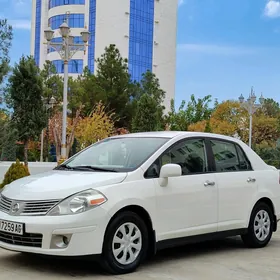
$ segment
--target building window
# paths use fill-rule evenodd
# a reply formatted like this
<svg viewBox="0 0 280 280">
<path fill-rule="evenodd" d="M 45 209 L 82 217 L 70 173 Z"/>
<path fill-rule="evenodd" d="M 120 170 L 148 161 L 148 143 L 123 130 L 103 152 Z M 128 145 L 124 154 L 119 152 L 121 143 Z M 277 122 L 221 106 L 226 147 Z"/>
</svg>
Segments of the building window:
<svg viewBox="0 0 280 280">
<path fill-rule="evenodd" d="M 70 60 L 68 66 L 69 64 L 69 67 L 68 72 L 74 74 L 82 74 L 83 70 L 83 60 L 81 59 L 77 59 L 75 60 Z M 56 72 L 59 74 L 64 73 L 64 61 L 62 60 L 55 60 L 51 62 L 53 63 L 53 64 L 56 68 Z"/>
<path fill-rule="evenodd" d="M 88 67 L 90 72 L 93 73 L 94 71 L 95 53 L 95 34 L 96 16 L 96 0 L 90 0 L 89 7 L 89 28 L 90 36 L 89 40 L 88 57 Z"/>
<path fill-rule="evenodd" d="M 84 43 L 81 36 L 75 36 L 74 39 L 74 43 L 77 44 L 84 44 Z M 62 43 L 62 37 L 57 37 L 55 38 L 54 38 L 50 41 L 53 43 Z M 50 47 L 48 50 L 48 53 L 52 52 L 56 52 L 55 51 L 54 49 Z"/>
<path fill-rule="evenodd" d="M 36 12 L 35 29 L 35 40 L 34 57 L 35 61 L 38 67 L 40 62 L 40 57 L 41 33 L 41 0 L 36 0 Z"/>
<path fill-rule="evenodd" d="M 69 15 L 68 16 L 68 23 L 70 28 L 83 28 L 84 26 L 84 14 L 71 14 Z M 66 20 L 67 15 L 65 14 L 61 15 L 59 15 L 49 18 L 49 23 L 48 21 L 49 26 L 53 29 L 58 29 L 62 23 Z"/>
<path fill-rule="evenodd" d="M 49 0 L 49 9 L 50 9 L 57 6 L 70 5 L 83 5 L 85 4 L 85 0 Z"/>
<path fill-rule="evenodd" d="M 129 51 L 129 71 L 131 75 L 132 80 L 140 81 L 142 78 L 142 76 L 147 70 L 152 71 L 153 51 L 153 43 L 154 21 L 154 0 L 130 0 L 130 18 Z"/>
</svg>

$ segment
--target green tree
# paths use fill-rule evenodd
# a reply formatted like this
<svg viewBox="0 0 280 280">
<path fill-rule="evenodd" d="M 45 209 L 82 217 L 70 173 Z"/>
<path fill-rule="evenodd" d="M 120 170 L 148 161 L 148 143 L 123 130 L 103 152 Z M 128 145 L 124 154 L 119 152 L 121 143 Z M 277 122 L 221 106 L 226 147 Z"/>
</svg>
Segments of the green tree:
<svg viewBox="0 0 280 280">
<path fill-rule="evenodd" d="M 280 116 L 280 108 L 279 103 L 272 99 L 272 98 L 268 98 L 264 100 L 264 103 L 262 109 L 263 113 L 267 116 L 273 118 L 279 118 Z"/>
<path fill-rule="evenodd" d="M 88 68 L 86 67 L 81 75 L 76 79 L 72 81 L 69 78 L 69 84 L 71 93 L 73 97 L 72 101 L 70 96 L 69 101 L 71 107 L 79 108 L 82 103 L 84 107 L 82 114 L 84 116 L 88 116 L 96 105 L 101 101 L 105 104 L 106 98 L 104 91 L 96 86 L 96 78 L 94 74 L 90 72 Z"/>
<path fill-rule="evenodd" d="M 161 90 L 159 80 L 154 73 L 148 71 L 142 75 L 141 83 L 135 85 L 135 92 L 133 102 L 133 109 L 135 112 L 132 122 L 132 131 L 136 132 L 141 131 L 145 131 L 164 130 L 164 120 L 163 116 L 165 107 L 163 105 L 165 94 L 164 90 Z"/>
<path fill-rule="evenodd" d="M 158 104 L 156 100 L 152 97 L 147 94 L 143 94 L 140 98 L 137 104 L 136 112 L 132 122 L 132 130 L 133 132 L 137 132 L 154 131 L 163 130 L 163 123 L 160 118 L 163 117 L 159 115 Z"/>
<path fill-rule="evenodd" d="M 17 130 L 12 126 L 11 122 L 6 122 L 3 128 L 3 133 L 1 149 L 1 156 L 0 160 L 3 161 L 15 161 L 16 159 L 16 154 L 17 148 L 16 144 L 18 133 L 17 135 Z"/>
<path fill-rule="evenodd" d="M 212 131 L 211 125 L 210 124 L 210 120 L 208 120 L 207 119 L 205 128 L 204 132 L 211 133 Z"/>
<path fill-rule="evenodd" d="M 131 101 L 134 84 L 130 80 L 130 76 L 128 72 L 128 60 L 121 57 L 120 51 L 116 47 L 115 45 L 111 45 L 105 48 L 105 53 L 101 55 L 101 57 L 97 59 L 97 65 L 96 74 L 93 80 L 93 87 L 91 92 L 100 97 L 99 98 L 102 102 L 107 105 L 107 110 L 116 112 L 116 118 L 120 120 L 117 122 L 117 126 L 128 127 L 132 117 L 131 112 Z"/>
<path fill-rule="evenodd" d="M 176 111 L 175 107 L 175 103 L 173 99 L 171 101 L 171 105 L 170 110 L 166 118 L 166 122 L 168 123 L 170 130 L 177 131 L 185 131 L 188 129 L 189 123 L 189 117 L 188 110 L 186 109 L 184 109 L 186 103 L 184 100 L 182 101 L 178 111 Z"/>
<path fill-rule="evenodd" d="M 41 70 L 40 74 L 42 78 L 43 92 L 42 91 L 43 101 L 46 106 L 45 108 L 48 120 L 51 118 L 56 105 L 57 104 L 58 104 L 62 101 L 63 89 L 63 81 L 61 77 L 57 74 L 56 69 L 52 62 L 47 60 L 44 65 L 42 70 Z M 47 124 L 44 142 L 44 150 L 43 157 L 47 159 L 48 162 L 49 158 L 49 127 Z M 51 104 L 53 97 L 56 104 Z M 31 154 L 29 151 L 29 155 Z"/>
<path fill-rule="evenodd" d="M 7 111 L 3 109 L 0 109 L 0 151 L 1 151 L 3 143 L 3 142 L 5 139 L 5 133 L 6 135 L 5 127 L 7 123 L 9 120 L 9 115 Z"/>
<path fill-rule="evenodd" d="M 56 102 L 62 101 L 63 87 L 63 81 L 61 77 L 57 74 L 56 69 L 52 62 L 47 60 L 44 65 L 42 70 L 41 70 L 40 74 L 42 78 L 43 88 L 43 90 L 42 94 L 46 101 L 49 102 L 50 98 L 53 97 L 58 101 Z"/>
<path fill-rule="evenodd" d="M 195 123 L 202 120 L 209 120 L 211 116 L 213 110 L 210 108 L 211 98 L 212 98 L 211 95 L 206 95 L 205 97 L 196 99 L 193 93 L 191 96 L 191 100 L 189 101 L 187 106 L 189 113 L 190 117 L 190 121 L 191 123 Z"/>
<path fill-rule="evenodd" d="M 9 70 L 9 61 L 10 63 L 9 55 L 9 51 L 11 47 L 12 38 L 13 38 L 12 28 L 8 23 L 6 19 L 0 19 L 0 84 L 2 83 L 4 78 L 7 74 Z"/>
<path fill-rule="evenodd" d="M 175 110 L 174 100 L 171 100 L 171 109 L 166 118 L 166 122 L 167 122 L 171 130 L 176 130 L 183 131 L 187 130 L 190 125 L 202 121 L 210 119 L 213 110 L 210 106 L 211 100 L 211 94 L 201 98 L 196 99 L 194 95 L 191 95 L 190 101 L 186 105 L 186 101 L 183 100 L 180 106 L 178 111 Z M 206 128 L 209 130 L 209 127 Z"/>
<path fill-rule="evenodd" d="M 158 105 L 161 105 L 163 103 L 165 96 L 165 91 L 160 88 L 160 84 L 159 80 L 154 73 L 153 73 L 148 70 L 148 71 L 143 74 L 142 77 L 140 84 L 139 93 L 140 93 L 140 97 L 144 94 L 146 94 L 151 97 L 156 101 Z M 165 109 L 162 105 L 161 108 L 163 110 Z"/>
<path fill-rule="evenodd" d="M 25 165 L 28 165 L 28 142 L 33 139 L 39 136 L 42 130 L 46 125 L 46 114 L 42 99 L 43 86 L 39 68 L 37 67 L 33 58 L 29 56 L 25 57 L 23 56 L 13 69 L 12 75 L 10 77 L 8 86 L 9 90 L 8 97 L 8 103 L 13 109 L 12 122 L 19 135 L 19 140 L 23 141 L 24 145 L 24 159 Z"/>
<path fill-rule="evenodd" d="M 255 150 L 258 155 L 268 164 L 274 166 L 278 169 L 280 169 L 280 151 L 279 147 L 271 146 L 270 144 L 266 143 L 261 143 L 263 144 L 259 144 L 255 145 Z"/>
<path fill-rule="evenodd" d="M 87 111 L 88 111 L 90 107 L 92 111 L 92 108 L 89 101 L 90 98 L 89 93 L 87 96 L 86 91 L 83 91 L 82 84 L 82 82 L 80 78 L 76 79 L 74 79 L 71 77 L 69 77 L 68 86 L 68 108 L 71 113 L 69 114 L 72 122 L 74 118 L 78 109 L 83 105 L 83 107 L 88 107 L 83 109 L 82 115 L 87 115 Z M 95 102 L 91 103 L 95 105 Z"/>
</svg>

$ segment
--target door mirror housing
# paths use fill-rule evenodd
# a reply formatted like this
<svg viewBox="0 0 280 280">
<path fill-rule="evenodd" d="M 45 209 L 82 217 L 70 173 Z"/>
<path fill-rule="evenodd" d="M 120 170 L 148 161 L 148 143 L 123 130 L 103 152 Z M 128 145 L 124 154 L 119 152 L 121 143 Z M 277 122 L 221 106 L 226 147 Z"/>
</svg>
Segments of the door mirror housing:
<svg viewBox="0 0 280 280">
<path fill-rule="evenodd" d="M 160 186 L 167 186 L 168 182 L 168 178 L 173 177 L 178 177 L 182 175 L 182 169 L 180 165 L 176 164 L 167 164 L 162 166 L 160 171 L 159 182 Z"/>
<path fill-rule="evenodd" d="M 170 177 L 178 177 L 182 175 L 182 169 L 180 165 L 176 164 L 166 164 L 161 167 L 160 174 L 160 178 L 166 179 Z"/>
</svg>

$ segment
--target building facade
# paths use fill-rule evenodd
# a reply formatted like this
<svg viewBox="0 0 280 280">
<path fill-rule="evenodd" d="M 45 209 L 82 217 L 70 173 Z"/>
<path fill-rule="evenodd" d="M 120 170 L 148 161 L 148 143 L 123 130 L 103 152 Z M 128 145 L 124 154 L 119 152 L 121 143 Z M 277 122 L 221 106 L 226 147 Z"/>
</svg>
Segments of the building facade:
<svg viewBox="0 0 280 280">
<path fill-rule="evenodd" d="M 129 64 L 129 70 L 132 80 L 141 80 L 142 74 L 148 70 L 152 71 L 159 79 L 161 88 L 166 91 L 166 96 L 165 105 L 168 109 L 171 100 L 175 94 L 176 43 L 177 23 L 177 0 L 33 0 L 33 7 L 31 33 L 31 52 L 40 68 L 43 67 L 45 60 L 51 60 L 56 67 L 58 73 L 63 73 L 63 62 L 57 52 L 50 50 L 43 44 L 44 40 L 44 30 L 49 26 L 55 31 L 53 41 L 58 42 L 62 40 L 59 33 L 59 27 L 66 18 L 66 13 L 69 13 L 68 18 L 68 23 L 71 29 L 71 33 L 74 37 L 75 42 L 81 42 L 80 32 L 86 27 L 90 32 L 89 45 L 86 54 L 82 51 L 77 52 L 69 63 L 69 74 L 75 77 L 82 73 L 84 67 L 87 65 L 91 72 L 96 70 L 95 59 L 101 56 L 104 52 L 105 47 L 111 44 L 115 44 L 124 58 L 128 58 Z"/>
</svg>

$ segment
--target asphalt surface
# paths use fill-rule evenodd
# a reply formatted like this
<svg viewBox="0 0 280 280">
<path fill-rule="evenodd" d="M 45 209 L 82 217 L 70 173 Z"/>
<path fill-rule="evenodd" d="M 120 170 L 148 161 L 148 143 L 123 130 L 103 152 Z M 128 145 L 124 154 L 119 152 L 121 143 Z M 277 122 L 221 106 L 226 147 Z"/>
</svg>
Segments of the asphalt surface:
<svg viewBox="0 0 280 280">
<path fill-rule="evenodd" d="M 229 239 L 204 243 L 172 249 L 165 250 L 161 252 L 151 260 L 143 265 L 134 273 L 126 275 L 116 276 L 106 275 L 95 263 L 83 260 L 60 260 L 27 255 L 10 252 L 0 249 L 0 280 L 12 279 L 19 280 L 25 280 L 38 279 L 43 280 L 50 279 L 54 280 L 67 279 L 92 279 L 96 280 L 107 279 L 152 280 L 150 279 L 169 280 L 226 280 L 231 279 L 246 280 L 250 279 L 257 280 L 280 280 L 280 232 L 276 232 L 273 237 L 270 244 L 264 249 L 246 249 L 239 238 Z"/>
</svg>

